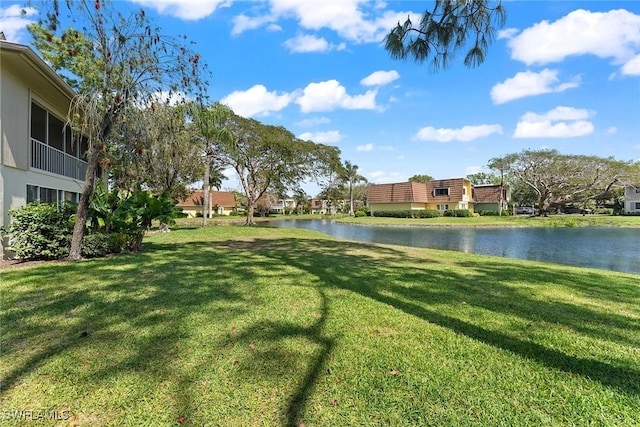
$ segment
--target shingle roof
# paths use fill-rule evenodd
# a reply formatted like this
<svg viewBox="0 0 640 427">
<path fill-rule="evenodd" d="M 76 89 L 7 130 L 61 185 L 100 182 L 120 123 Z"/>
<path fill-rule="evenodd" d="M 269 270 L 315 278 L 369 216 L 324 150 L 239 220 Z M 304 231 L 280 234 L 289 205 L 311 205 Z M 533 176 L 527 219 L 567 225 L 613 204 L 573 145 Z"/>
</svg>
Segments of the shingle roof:
<svg viewBox="0 0 640 427">
<path fill-rule="evenodd" d="M 474 186 L 473 193 L 475 203 L 494 203 L 500 201 L 500 184 L 494 185 L 482 185 Z M 506 199 L 506 194 L 503 194 L 503 200 Z M 504 192 L 506 193 L 506 184 Z"/>
<path fill-rule="evenodd" d="M 428 202 L 428 191 L 426 183 L 402 182 L 404 183 L 380 184 L 375 184 L 370 186 L 368 196 L 368 201 L 375 203 L 402 202 Z"/>
<path fill-rule="evenodd" d="M 217 205 L 223 207 L 235 207 L 235 200 L 233 192 L 219 191 L 211 191 L 212 205 Z M 203 190 L 194 190 L 188 197 L 179 201 L 178 206 L 184 207 L 191 206 L 202 206 L 204 202 L 203 194 Z"/>
</svg>

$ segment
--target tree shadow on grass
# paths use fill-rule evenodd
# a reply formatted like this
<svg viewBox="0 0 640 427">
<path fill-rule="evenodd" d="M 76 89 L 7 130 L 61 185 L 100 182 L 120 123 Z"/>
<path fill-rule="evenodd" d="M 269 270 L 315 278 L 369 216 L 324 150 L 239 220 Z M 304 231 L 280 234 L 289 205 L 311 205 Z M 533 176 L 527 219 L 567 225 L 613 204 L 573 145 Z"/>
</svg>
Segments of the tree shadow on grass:
<svg viewBox="0 0 640 427">
<path fill-rule="evenodd" d="M 229 284 L 236 278 L 230 269 L 215 269 L 220 257 L 202 245 L 194 247 L 165 247 L 142 253 L 81 262 L 38 266 L 34 268 L 3 272 L 3 300 L 0 312 L 2 358 L 11 361 L 2 371 L 0 382 L 0 398 L 5 399 L 8 393 L 25 378 L 45 368 L 52 369 L 50 362 L 67 364 L 76 361 L 82 366 L 65 366 L 64 371 L 73 372 L 72 384 L 106 384 L 109 379 L 128 372 L 138 372 L 186 382 L 190 380 L 171 369 L 182 355 L 177 350 L 182 340 L 189 338 L 190 331 L 182 319 L 209 306 L 221 307 L 220 313 L 231 318 L 245 312 L 244 295 Z M 102 360 L 76 360 L 90 346 L 104 356 Z M 188 407 L 190 399 L 186 390 L 175 395 L 178 407 Z M 251 280 L 250 272 L 245 272 L 246 280 Z M 181 257 L 174 253 L 182 249 Z"/>
<path fill-rule="evenodd" d="M 585 377 L 626 393 L 640 394 L 640 371 L 628 366 L 617 366 L 609 362 L 571 355 L 535 342 L 483 327 L 427 307 L 437 304 L 458 304 L 463 302 L 498 313 L 527 318 L 533 322 L 541 320 L 575 327 L 576 319 L 581 319 L 580 331 L 586 335 L 602 339 L 617 339 L 603 331 L 602 324 L 621 329 L 640 332 L 640 325 L 631 317 L 594 311 L 586 306 L 555 301 L 542 301 L 508 283 L 511 276 L 529 277 L 532 283 L 566 282 L 567 278 L 556 271 L 542 272 L 536 276 L 531 274 L 532 267 L 527 265 L 506 267 L 498 262 L 463 266 L 470 275 L 453 272 L 449 269 L 431 268 L 428 262 L 421 263 L 425 267 L 384 265 L 388 259 L 398 264 L 406 261 L 407 255 L 380 246 L 328 240 L 318 243 L 311 240 L 286 239 L 268 243 L 271 249 L 260 253 L 281 263 L 303 269 L 319 279 L 324 286 L 335 287 L 351 291 L 376 301 L 390 305 L 404 312 L 491 346 L 510 352 L 542 364 L 546 367 Z M 585 270 L 584 274 L 573 274 L 570 280 L 574 283 L 593 283 L 592 273 Z M 384 249 L 379 262 L 357 253 L 369 251 L 375 253 Z M 621 344 L 637 345 L 637 342 L 625 343 L 625 338 L 620 337 Z M 414 286 L 404 286 L 412 282 Z"/>
</svg>

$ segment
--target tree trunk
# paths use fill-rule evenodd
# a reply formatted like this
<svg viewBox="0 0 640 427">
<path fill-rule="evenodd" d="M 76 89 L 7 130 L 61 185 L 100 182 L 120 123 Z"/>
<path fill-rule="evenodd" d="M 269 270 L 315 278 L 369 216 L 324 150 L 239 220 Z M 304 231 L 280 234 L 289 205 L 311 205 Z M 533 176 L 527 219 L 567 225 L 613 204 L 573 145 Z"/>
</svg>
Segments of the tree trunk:
<svg viewBox="0 0 640 427">
<path fill-rule="evenodd" d="M 207 219 L 209 212 L 209 190 L 210 168 L 210 161 L 209 154 L 205 154 L 205 167 L 203 183 L 203 226 L 207 226 Z"/>
<path fill-rule="evenodd" d="M 77 209 L 76 216 L 68 259 L 71 261 L 76 261 L 81 259 L 81 249 L 85 230 L 85 226 L 88 216 L 90 201 L 94 190 L 95 174 L 97 166 L 97 151 L 92 145 L 89 149 L 87 170 L 85 176 L 85 181 Z"/>
<path fill-rule="evenodd" d="M 254 216 L 255 205 L 255 201 L 254 201 L 249 198 L 247 200 L 247 218 L 245 224 L 246 225 L 255 225 Z"/>
<path fill-rule="evenodd" d="M 500 189 L 499 204 L 498 211 L 500 218 L 502 215 L 503 206 L 504 186 L 504 176 L 502 170 L 501 171 L 501 178 Z"/>
<path fill-rule="evenodd" d="M 349 214 L 350 216 L 354 216 L 354 207 L 353 194 L 353 190 L 351 186 L 351 184 L 349 189 L 350 203 L 350 207 Z"/>
<path fill-rule="evenodd" d="M 246 225 L 255 225 L 254 216 L 254 210 L 253 206 L 247 208 L 247 218 L 245 224 Z"/>
</svg>

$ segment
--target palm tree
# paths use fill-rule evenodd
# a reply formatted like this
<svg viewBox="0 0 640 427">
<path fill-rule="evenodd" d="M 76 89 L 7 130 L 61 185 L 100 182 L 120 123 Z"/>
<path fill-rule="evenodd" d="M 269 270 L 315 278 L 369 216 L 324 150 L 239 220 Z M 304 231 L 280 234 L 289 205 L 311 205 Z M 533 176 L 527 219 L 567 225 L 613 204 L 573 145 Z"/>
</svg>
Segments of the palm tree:
<svg viewBox="0 0 640 427">
<path fill-rule="evenodd" d="M 211 176 L 212 168 L 214 146 L 222 142 L 232 141 L 233 136 L 229 130 L 225 126 L 225 122 L 232 112 L 229 108 L 221 104 L 216 103 L 208 108 L 194 104 L 192 113 L 199 132 L 199 138 L 203 141 L 204 157 L 203 202 L 203 226 L 207 226 L 207 218 L 209 214 L 210 202 L 210 188 L 212 184 Z"/>
<path fill-rule="evenodd" d="M 209 163 L 208 186 L 202 186 L 206 188 L 206 195 L 204 195 L 204 206 L 203 208 L 207 215 L 202 215 L 210 218 L 211 216 L 213 206 L 211 192 L 213 188 L 220 190 L 223 180 L 228 178 L 223 174 L 224 168 L 223 166 L 213 163 Z M 205 170 L 205 179 L 207 175 Z"/>
<path fill-rule="evenodd" d="M 367 179 L 363 176 L 358 174 L 359 167 L 353 164 L 349 161 L 346 161 L 343 168 L 342 178 L 348 185 L 350 204 L 349 216 L 354 216 L 353 188 L 356 184 L 361 183 L 366 183 Z"/>
</svg>

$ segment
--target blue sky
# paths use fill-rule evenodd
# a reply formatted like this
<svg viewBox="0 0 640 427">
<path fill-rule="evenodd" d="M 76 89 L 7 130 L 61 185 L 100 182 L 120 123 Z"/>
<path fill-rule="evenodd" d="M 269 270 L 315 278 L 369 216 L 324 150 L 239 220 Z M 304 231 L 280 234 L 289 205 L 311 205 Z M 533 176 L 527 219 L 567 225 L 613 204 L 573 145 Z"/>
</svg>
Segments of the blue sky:
<svg viewBox="0 0 640 427">
<path fill-rule="evenodd" d="M 390 28 L 408 16 L 418 17 L 433 2 L 425 1 L 291 0 L 246 1 L 218 0 L 117 1 L 118 9 L 144 9 L 166 33 L 186 34 L 213 72 L 209 96 L 231 106 L 236 113 L 289 129 L 299 137 L 339 147 L 343 158 L 359 166 L 361 173 L 372 183 L 401 182 L 416 174 L 428 174 L 436 178 L 452 178 L 486 170 L 488 159 L 527 149 L 552 148 L 566 154 L 585 154 L 627 160 L 640 160 L 640 1 L 506 1 L 507 22 L 489 51 L 485 64 L 469 70 L 458 60 L 452 67 L 434 74 L 424 65 L 390 59 L 381 42 Z M 15 16 L 20 4 L 1 0 L 0 22 L 8 40 L 29 43 L 28 34 L 21 28 L 36 15 Z M 231 175 L 224 187 L 240 189 Z M 308 192 L 315 196 L 317 186 L 305 185 Z"/>
</svg>

